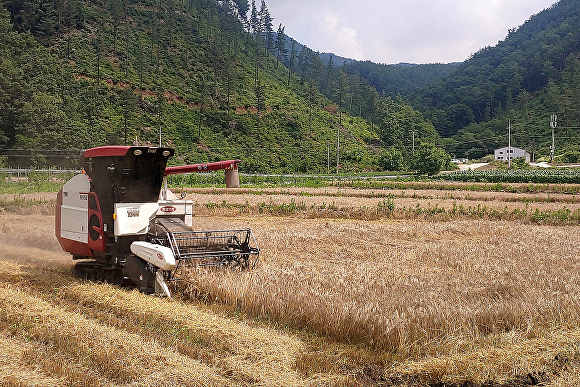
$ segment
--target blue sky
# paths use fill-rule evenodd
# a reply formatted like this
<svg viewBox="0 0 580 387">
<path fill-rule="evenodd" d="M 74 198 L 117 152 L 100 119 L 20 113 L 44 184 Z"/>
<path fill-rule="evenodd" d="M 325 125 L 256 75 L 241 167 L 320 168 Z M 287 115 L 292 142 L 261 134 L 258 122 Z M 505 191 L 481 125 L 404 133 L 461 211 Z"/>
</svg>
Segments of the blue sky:
<svg viewBox="0 0 580 387">
<path fill-rule="evenodd" d="M 465 60 L 473 53 L 486 46 L 493 46 L 505 38 L 509 29 L 522 25 L 531 16 L 554 4 L 556 0 L 362 0 L 356 1 L 338 0 L 265 0 L 274 21 L 274 30 L 281 22 L 287 34 L 316 51 L 327 52 L 350 58 L 389 64 L 404 62 L 413 63 L 447 63 Z"/>
</svg>

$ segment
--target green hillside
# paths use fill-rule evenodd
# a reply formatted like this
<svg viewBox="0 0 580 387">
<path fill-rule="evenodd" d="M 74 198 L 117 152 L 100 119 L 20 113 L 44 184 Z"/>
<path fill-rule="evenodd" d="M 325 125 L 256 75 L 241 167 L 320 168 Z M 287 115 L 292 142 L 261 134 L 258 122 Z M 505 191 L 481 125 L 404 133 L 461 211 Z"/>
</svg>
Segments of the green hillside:
<svg viewBox="0 0 580 387">
<path fill-rule="evenodd" d="M 338 137 L 340 141 L 339 160 L 341 171 L 380 170 L 387 146 L 399 145 L 407 166 L 413 165 L 410 148 L 414 131 L 416 142 L 441 142 L 434 127 L 405 102 L 381 97 L 369 87 L 361 85 L 353 94 L 352 79 L 337 69 L 315 69 L 320 64 L 313 59 L 302 66 L 311 70 L 298 74 L 298 59 L 276 50 L 277 37 L 265 2 L 251 5 L 242 0 L 234 2 L 161 0 L 155 1 L 10 0 L 0 2 L 0 107 L 0 146 L 8 164 L 69 165 L 78 158 L 78 150 L 99 145 L 132 143 L 159 144 L 176 147 L 178 156 L 176 162 L 199 162 L 240 157 L 243 171 L 266 172 L 326 172 L 328 163 L 336 169 Z M 368 95 L 365 101 L 367 114 L 349 114 L 363 109 L 359 96 Z M 289 58 L 297 62 L 287 67 L 282 63 Z M 414 116 L 414 123 L 406 123 L 405 116 Z"/>
<path fill-rule="evenodd" d="M 326 172 L 329 164 L 334 171 L 338 159 L 341 171 L 418 168 L 412 145 L 429 144 L 441 148 L 454 155 L 479 158 L 506 144 L 508 120 L 512 120 L 512 145 L 527 148 L 536 158 L 549 156 L 551 142 L 550 115 L 558 114 L 558 127 L 555 134 L 557 160 L 575 162 L 579 158 L 580 96 L 578 92 L 580 51 L 580 1 L 562 0 L 514 29 L 496 47 L 486 47 L 459 65 L 384 66 L 367 62 L 338 63 L 339 57 L 321 54 L 290 39 L 284 34 L 284 26 L 270 15 L 266 3 L 243 0 L 224 2 L 212 0 L 104 1 L 66 0 L 1 0 L 0 5 L 0 154 L 9 157 L 3 164 L 71 166 L 81 149 L 99 145 L 132 143 L 161 144 L 176 147 L 180 162 L 208 161 L 227 158 L 241 158 L 244 171 L 267 172 Z"/>
<path fill-rule="evenodd" d="M 558 114 L 558 128 L 556 132 L 557 152 L 561 157 L 570 149 L 578 149 L 580 136 L 574 134 L 573 128 L 580 126 L 580 117 L 577 107 L 580 103 L 578 72 L 580 49 L 580 2 L 576 0 L 562 0 L 540 13 L 534 15 L 522 25 L 509 31 L 508 36 L 494 47 L 487 47 L 474 54 L 454 72 L 431 85 L 412 97 L 413 105 L 424 113 L 433 123 L 442 136 L 452 138 L 448 151 L 473 158 L 492 153 L 494 148 L 507 145 L 507 134 L 508 120 L 511 119 L 514 131 L 512 145 L 522 147 L 539 156 L 548 156 L 551 142 L 550 115 Z"/>
<path fill-rule="evenodd" d="M 369 61 L 359 61 L 350 63 L 345 66 L 345 71 L 350 74 L 356 74 L 363 78 L 380 93 L 394 97 L 398 95 L 406 97 L 412 96 L 421 90 L 429 86 L 436 81 L 449 75 L 460 65 L 459 63 L 443 64 L 438 63 L 434 64 L 406 64 L 402 63 L 394 65 L 377 64 Z"/>
<path fill-rule="evenodd" d="M 524 24 L 509 31 L 505 39 L 493 47 L 485 47 L 460 64 L 403 65 L 386 65 L 369 62 L 348 61 L 342 68 L 354 80 L 371 86 L 383 95 L 401 96 L 419 110 L 434 126 L 441 137 L 447 151 L 459 157 L 479 158 L 508 143 L 508 121 L 512 123 L 512 145 L 525 148 L 537 158 L 549 156 L 552 139 L 549 117 L 556 113 L 558 117 L 558 125 L 555 136 L 557 162 L 580 162 L 580 135 L 576 134 L 580 125 L 580 114 L 577 108 L 580 103 L 578 70 L 580 53 L 580 2 L 576 0 L 562 0 L 545 10 L 531 17 Z M 371 111 L 364 108 L 359 111 L 351 110 L 351 114 L 358 114 L 370 120 Z M 322 82 L 320 90 L 326 90 Z"/>
</svg>

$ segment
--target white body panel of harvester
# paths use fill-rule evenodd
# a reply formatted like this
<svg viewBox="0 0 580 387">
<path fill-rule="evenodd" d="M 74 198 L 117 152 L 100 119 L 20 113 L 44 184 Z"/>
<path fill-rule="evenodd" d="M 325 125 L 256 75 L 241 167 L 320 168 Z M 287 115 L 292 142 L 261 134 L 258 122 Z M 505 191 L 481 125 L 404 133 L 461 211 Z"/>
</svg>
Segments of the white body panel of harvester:
<svg viewBox="0 0 580 387">
<path fill-rule="evenodd" d="M 158 202 L 159 208 L 156 214 L 156 217 L 167 217 L 180 218 L 187 226 L 192 227 L 193 225 L 193 201 L 189 200 L 161 200 Z"/>
<path fill-rule="evenodd" d="M 115 217 L 114 224 L 115 236 L 144 235 L 148 233 L 150 221 L 154 218 L 159 217 L 165 217 L 180 218 L 190 228 L 193 224 L 193 202 L 182 200 L 160 200 L 159 202 L 153 203 L 115 203 Z"/>
<path fill-rule="evenodd" d="M 88 193 L 90 190 L 90 182 L 87 176 L 83 174 L 78 174 L 71 179 L 63 186 L 62 193 L 61 219 L 60 229 L 61 233 L 61 237 L 71 240 L 83 243 L 88 243 Z"/>
<path fill-rule="evenodd" d="M 150 222 L 155 216 L 158 210 L 158 203 L 115 203 L 114 220 L 114 232 L 115 236 L 145 235 L 148 231 Z"/>
<path fill-rule="evenodd" d="M 189 200 L 180 200 L 172 191 L 168 190 L 166 186 L 164 186 L 160 194 L 158 203 L 160 207 L 155 217 L 179 217 L 187 226 L 192 227 L 193 225 L 193 201 Z M 166 185 L 166 178 L 163 183 Z"/>
</svg>

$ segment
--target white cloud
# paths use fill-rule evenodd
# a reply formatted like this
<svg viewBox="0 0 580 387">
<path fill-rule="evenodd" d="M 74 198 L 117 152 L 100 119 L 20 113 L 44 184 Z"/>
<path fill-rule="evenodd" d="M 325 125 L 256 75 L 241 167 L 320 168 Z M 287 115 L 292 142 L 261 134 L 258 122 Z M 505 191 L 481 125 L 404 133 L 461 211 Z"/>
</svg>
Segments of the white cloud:
<svg viewBox="0 0 580 387">
<path fill-rule="evenodd" d="M 348 26 L 343 24 L 338 16 L 330 13 L 313 16 L 314 22 L 314 31 L 312 45 L 314 47 L 324 47 L 323 51 L 336 53 L 341 52 L 341 56 L 347 56 L 356 59 L 363 60 L 364 58 L 362 47 L 362 43 L 358 41 L 357 30 Z"/>
<path fill-rule="evenodd" d="M 508 29 L 521 25 L 532 15 L 551 5 L 555 0 L 360 0 L 356 2 L 345 0 L 288 1 L 284 0 L 267 0 L 267 4 L 276 22 L 285 25 L 288 34 L 311 49 L 334 53 L 338 55 L 384 63 L 395 63 L 402 62 L 423 63 L 463 61 L 471 54 L 486 46 L 493 46 L 507 35 Z"/>
</svg>

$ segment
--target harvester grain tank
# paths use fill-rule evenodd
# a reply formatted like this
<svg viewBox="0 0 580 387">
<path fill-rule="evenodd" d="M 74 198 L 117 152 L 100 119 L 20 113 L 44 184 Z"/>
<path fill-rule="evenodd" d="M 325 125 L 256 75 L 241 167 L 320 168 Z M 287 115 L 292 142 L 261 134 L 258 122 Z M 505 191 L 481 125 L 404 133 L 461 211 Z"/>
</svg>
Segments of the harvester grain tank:
<svg viewBox="0 0 580 387">
<path fill-rule="evenodd" d="M 167 189 L 167 175 L 222 170 L 226 170 L 226 180 L 230 186 L 237 186 L 237 168 L 239 160 L 171 167 L 167 167 L 167 160 L 175 154 L 172 148 L 132 146 L 105 146 L 86 150 L 83 155 L 86 163 L 84 173 L 75 176 L 66 183 L 57 195 L 57 203 L 55 221 L 55 232 L 60 245 L 78 261 L 74 268 L 75 275 L 97 281 L 106 281 L 118 284 L 129 281 L 137 285 L 143 292 L 171 296 L 166 281 L 174 280 L 181 269 L 193 265 L 225 266 L 247 268 L 256 264 L 260 252 L 251 229 L 193 231 L 193 202 L 179 198 Z"/>
</svg>

